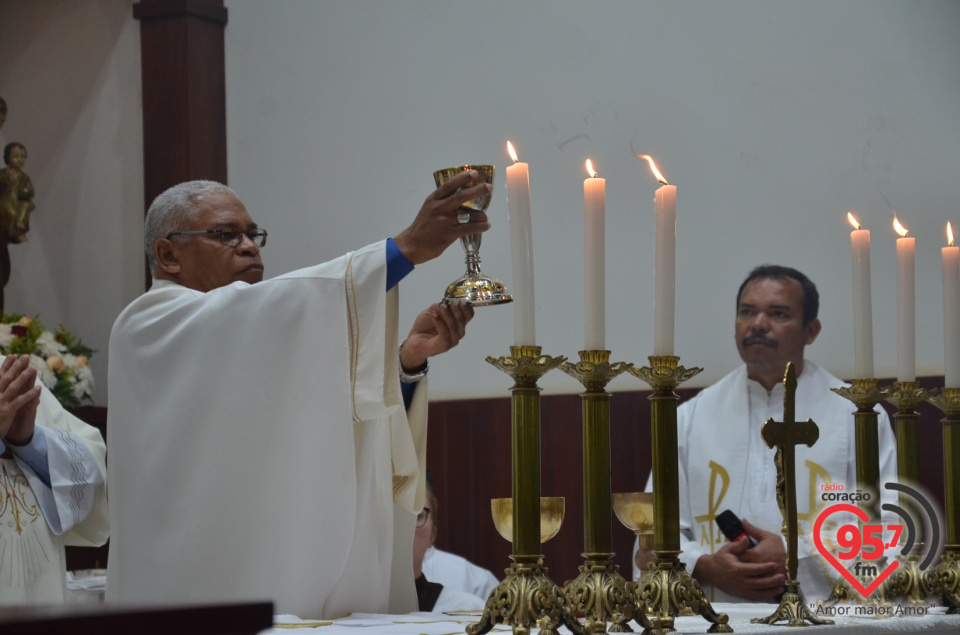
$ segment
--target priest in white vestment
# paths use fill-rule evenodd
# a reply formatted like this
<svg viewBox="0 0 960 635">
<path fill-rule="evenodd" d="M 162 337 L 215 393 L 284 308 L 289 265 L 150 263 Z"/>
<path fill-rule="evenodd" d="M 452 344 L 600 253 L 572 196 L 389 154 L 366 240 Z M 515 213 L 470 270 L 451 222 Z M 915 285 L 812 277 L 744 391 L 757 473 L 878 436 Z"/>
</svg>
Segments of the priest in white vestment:
<svg viewBox="0 0 960 635">
<path fill-rule="evenodd" d="M 824 486 L 840 483 L 849 494 L 857 491 L 854 404 L 830 390 L 846 384 L 804 357 L 804 348 L 815 340 L 822 326 L 817 318 L 819 299 L 815 285 L 802 273 L 792 268 L 767 265 L 756 268 L 745 280 L 737 296 L 736 342 L 744 364 L 678 408 L 679 489 L 682 560 L 713 601 L 771 601 L 784 590 L 786 544 L 781 532 L 782 516 L 776 500 L 776 471 L 773 448 L 767 448 L 759 433 L 765 420 L 783 421 L 784 389 L 782 384 L 786 362 L 793 362 L 799 375 L 794 410 L 797 422 L 812 419 L 819 427 L 819 439 L 813 447 L 796 446 L 797 507 L 800 533 L 798 577 L 807 602 L 828 597 L 838 574 L 817 552 L 811 534 L 818 513 L 833 503 L 823 500 Z M 897 478 L 895 440 L 886 412 L 879 408 L 880 486 Z M 716 524 L 717 515 L 729 508 L 741 519 L 751 539 L 729 543 Z M 638 551 L 633 576 L 652 559 L 650 552 Z M 831 515 L 828 527 L 835 531 L 839 515 Z M 895 494 L 883 493 L 886 502 L 895 502 Z"/>
<path fill-rule="evenodd" d="M 65 546 L 99 547 L 107 541 L 109 534 L 105 468 L 106 447 L 99 431 L 68 413 L 57 400 L 37 379 L 36 369 L 29 366 L 29 356 L 7 356 L 0 367 L 0 605 L 63 604 L 66 594 L 66 569 Z"/>
<path fill-rule="evenodd" d="M 481 212 L 464 225 L 457 222 L 458 205 L 490 191 L 486 185 L 470 185 L 476 174 L 463 173 L 429 196 L 411 226 L 396 236 L 324 263 L 264 281 L 260 250 L 267 238 L 232 191 L 213 182 L 187 182 L 164 192 L 152 204 L 145 224 L 145 245 L 155 280 L 150 290 L 127 307 L 116 320 L 110 339 L 109 438 L 112 536 L 107 581 L 107 602 L 150 603 L 274 600 L 276 612 L 308 618 L 336 618 L 352 612 L 416 611 L 412 569 L 412 540 L 416 513 L 422 508 L 426 431 L 426 389 L 420 385 L 406 413 L 399 380 L 414 381 L 425 372 L 427 358 L 455 346 L 473 312 L 468 305 L 434 306 L 419 315 L 398 356 L 396 282 L 416 265 L 435 257 L 460 236 L 490 228 Z"/>
</svg>

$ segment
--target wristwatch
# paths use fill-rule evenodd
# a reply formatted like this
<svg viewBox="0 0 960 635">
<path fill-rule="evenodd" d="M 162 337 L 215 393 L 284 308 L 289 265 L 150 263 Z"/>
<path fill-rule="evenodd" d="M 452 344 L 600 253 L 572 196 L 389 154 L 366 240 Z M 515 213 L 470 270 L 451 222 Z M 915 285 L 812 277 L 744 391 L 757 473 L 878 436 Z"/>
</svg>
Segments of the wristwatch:
<svg viewBox="0 0 960 635">
<path fill-rule="evenodd" d="M 417 383 L 427 375 L 429 368 L 429 364 L 425 361 L 421 367 L 412 372 L 406 372 L 403 368 L 402 362 L 399 359 L 400 352 L 402 349 L 403 344 L 402 343 L 398 349 L 398 365 L 400 382 L 408 384 Z"/>
</svg>

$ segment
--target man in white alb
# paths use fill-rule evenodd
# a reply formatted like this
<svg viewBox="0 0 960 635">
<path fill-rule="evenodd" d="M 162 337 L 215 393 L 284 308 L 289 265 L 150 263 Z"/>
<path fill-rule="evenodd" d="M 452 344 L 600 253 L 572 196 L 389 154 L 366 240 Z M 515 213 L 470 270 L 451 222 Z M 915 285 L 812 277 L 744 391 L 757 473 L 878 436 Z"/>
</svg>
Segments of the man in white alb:
<svg viewBox="0 0 960 635">
<path fill-rule="evenodd" d="M 416 610 L 412 570 L 412 544 L 416 513 L 422 509 L 426 429 L 426 386 L 415 391 L 406 413 L 400 380 L 413 383 L 425 375 L 427 358 L 456 346 L 474 312 L 468 305 L 432 306 L 420 314 L 397 354 L 397 282 L 417 265 L 434 258 L 461 236 L 490 228 L 485 214 L 475 212 L 466 224 L 458 222 L 458 206 L 491 190 L 487 184 L 473 185 L 476 172 L 464 172 L 429 195 L 410 227 L 393 237 L 327 262 L 264 281 L 260 250 L 267 239 L 233 191 L 215 182 L 190 182 L 168 189 L 152 203 L 145 224 L 145 246 L 155 280 L 150 290 L 128 306 L 115 321 L 110 342 L 109 438 L 112 536 L 107 583 L 107 602 L 157 603 L 274 600 L 276 612 L 308 618 L 336 618 L 350 613 Z"/>
<path fill-rule="evenodd" d="M 816 552 L 810 533 L 819 511 L 830 504 L 822 499 L 822 485 L 841 483 L 849 493 L 857 489 L 854 404 L 830 390 L 845 383 L 804 357 L 804 351 L 820 334 L 819 293 L 807 276 L 793 268 L 766 264 L 752 270 L 738 291 L 735 330 L 736 345 L 744 364 L 678 408 L 679 487 L 682 560 L 714 601 L 769 601 L 784 591 L 786 550 L 781 531 L 782 517 L 776 501 L 774 450 L 765 446 L 759 431 L 766 419 L 782 420 L 784 391 L 782 383 L 787 362 L 793 362 L 797 373 L 796 420 L 812 419 L 819 427 L 819 439 L 813 447 L 796 446 L 797 504 L 800 531 L 798 576 L 807 601 L 828 597 L 837 574 Z M 879 408 L 880 484 L 896 480 L 895 441 L 887 414 Z M 716 517 L 727 508 L 740 517 L 751 539 L 728 542 L 716 525 Z M 651 551 L 636 552 L 634 576 L 653 559 Z"/>
<path fill-rule="evenodd" d="M 65 602 L 66 572 L 65 545 L 96 547 L 105 543 L 109 534 L 105 468 L 105 445 L 99 431 L 68 413 L 51 393 L 37 381 L 37 370 L 29 365 L 29 356 L 7 356 L 0 367 L 0 605 L 59 604 Z"/>
</svg>

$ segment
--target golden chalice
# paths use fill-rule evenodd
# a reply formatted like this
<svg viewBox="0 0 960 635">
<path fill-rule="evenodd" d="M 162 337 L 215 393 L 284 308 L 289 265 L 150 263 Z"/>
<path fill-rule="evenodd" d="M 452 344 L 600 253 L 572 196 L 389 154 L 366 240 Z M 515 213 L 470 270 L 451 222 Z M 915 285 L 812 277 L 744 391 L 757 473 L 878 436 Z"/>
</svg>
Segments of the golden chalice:
<svg viewBox="0 0 960 635">
<path fill-rule="evenodd" d="M 540 542 L 544 543 L 554 537 L 559 531 L 562 524 L 565 508 L 565 497 L 540 497 Z M 493 498 L 491 502 L 491 510 L 495 526 L 499 534 L 509 542 L 513 543 L 513 498 Z"/>
<path fill-rule="evenodd" d="M 474 306 L 483 306 L 511 302 L 512 298 L 508 293 L 503 283 L 482 273 L 480 269 L 480 258 L 479 251 L 482 233 L 472 233 L 461 238 L 461 243 L 465 251 L 466 273 L 447 287 L 443 300 L 444 304 L 454 301 L 466 302 Z M 466 170 L 477 170 L 479 180 L 492 184 L 496 166 L 488 165 L 464 165 L 446 168 L 434 172 L 434 178 L 437 187 Z M 469 201 L 461 205 L 458 220 L 462 225 L 469 222 L 473 211 L 485 212 L 492 197 L 488 194 Z M 472 180 L 465 187 L 472 187 L 478 183 Z"/>
<path fill-rule="evenodd" d="M 635 533 L 639 540 L 640 548 L 649 550 L 653 548 L 654 540 L 654 501 L 652 492 L 632 492 L 628 493 L 612 493 L 612 503 L 615 513 L 622 524 Z"/>
</svg>

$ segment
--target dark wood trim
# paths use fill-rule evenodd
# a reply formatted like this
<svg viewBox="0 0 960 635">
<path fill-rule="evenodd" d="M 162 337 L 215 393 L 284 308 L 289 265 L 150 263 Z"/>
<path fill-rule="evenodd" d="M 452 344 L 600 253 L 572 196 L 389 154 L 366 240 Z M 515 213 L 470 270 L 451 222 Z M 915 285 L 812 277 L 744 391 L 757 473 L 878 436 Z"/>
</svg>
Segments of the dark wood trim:
<svg viewBox="0 0 960 635">
<path fill-rule="evenodd" d="M 142 0 L 133 6 L 133 18 L 140 20 L 144 159 L 144 213 L 156 196 L 169 187 L 187 180 L 206 179 L 227 183 L 226 117 L 224 40 L 227 12 L 222 0 Z M 146 287 L 150 285 L 150 271 L 145 276 Z"/>
<path fill-rule="evenodd" d="M 106 635 L 120 633 L 135 633 L 139 635 L 166 635 L 170 633 L 181 635 L 253 635 L 273 625 L 273 602 L 264 602 L 212 605 L 132 607 L 94 605 L 26 606 L 0 608 L 0 632 L 22 635 L 60 635 L 67 632 L 73 635 Z"/>
</svg>

